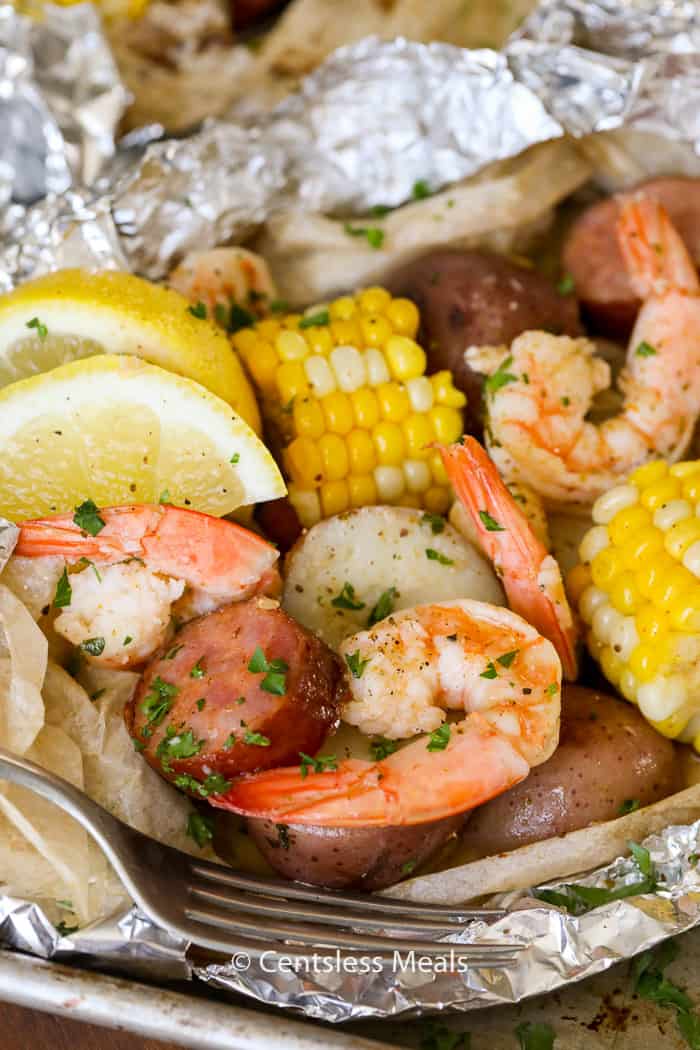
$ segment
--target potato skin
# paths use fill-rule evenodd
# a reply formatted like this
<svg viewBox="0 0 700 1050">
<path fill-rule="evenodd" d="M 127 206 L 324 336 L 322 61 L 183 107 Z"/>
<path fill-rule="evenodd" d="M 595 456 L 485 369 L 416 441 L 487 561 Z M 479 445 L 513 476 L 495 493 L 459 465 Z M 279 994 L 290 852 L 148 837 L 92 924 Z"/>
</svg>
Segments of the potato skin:
<svg viewBox="0 0 700 1050">
<path fill-rule="evenodd" d="M 624 800 L 637 800 L 645 807 L 682 789 L 681 773 L 673 743 L 656 732 L 631 704 L 608 695 L 576 685 L 567 685 L 563 690 L 560 742 L 556 751 L 548 761 L 534 768 L 525 780 L 507 792 L 475 810 L 461 840 L 461 845 L 476 856 L 489 856 L 618 817 Z"/>
<path fill-rule="evenodd" d="M 409 873 L 405 867 L 417 868 L 442 846 L 451 836 L 459 832 L 468 814 L 460 814 L 439 821 L 403 827 L 369 828 L 334 828 L 306 825 L 278 825 L 268 820 L 252 819 L 247 820 L 248 832 L 269 864 L 285 878 L 335 889 L 351 888 L 369 891 L 381 889 L 397 882 Z"/>
<path fill-rule="evenodd" d="M 125 716 L 128 732 L 144 745 L 143 756 L 164 777 L 172 781 L 180 774 L 189 774 L 202 782 L 212 771 L 229 779 L 237 775 L 299 762 L 299 751 L 314 755 L 338 720 L 339 704 L 345 689 L 340 661 L 325 644 L 305 630 L 269 599 L 256 598 L 227 606 L 184 625 L 168 649 L 160 651 L 145 670 Z M 169 758 L 169 769 L 164 770 L 158 747 L 169 725 L 182 732 L 192 731 L 194 739 L 203 743 L 196 755 L 182 759 Z M 283 659 L 288 665 L 284 696 L 261 689 L 265 674 L 248 671 L 248 665 L 258 645 L 268 660 Z M 158 724 L 149 723 L 142 706 L 157 676 L 178 688 L 169 711 Z M 267 746 L 245 742 L 245 733 L 257 733 L 270 740 Z"/>
<path fill-rule="evenodd" d="M 616 221 L 619 208 L 619 198 L 609 197 L 589 206 L 572 225 L 564 243 L 562 254 L 562 268 L 571 274 L 586 320 L 593 329 L 612 338 L 627 338 L 631 331 L 640 303 L 630 284 L 616 235 Z M 686 244 L 695 263 L 700 265 L 700 178 L 684 177 L 663 177 L 640 183 L 635 189 L 661 202 Z"/>
<path fill-rule="evenodd" d="M 577 302 L 573 295 L 560 295 L 552 284 L 542 275 L 514 264 L 504 257 L 492 253 L 472 251 L 434 251 L 412 262 L 392 274 L 386 283 L 392 294 L 412 299 L 421 311 L 421 327 L 418 338 L 428 354 L 428 372 L 451 369 L 455 385 L 467 395 L 466 421 L 469 429 L 478 429 L 481 412 L 481 393 L 483 378 L 464 362 L 464 350 L 471 345 L 508 345 L 523 331 L 543 328 L 572 336 L 580 334 Z"/>
</svg>

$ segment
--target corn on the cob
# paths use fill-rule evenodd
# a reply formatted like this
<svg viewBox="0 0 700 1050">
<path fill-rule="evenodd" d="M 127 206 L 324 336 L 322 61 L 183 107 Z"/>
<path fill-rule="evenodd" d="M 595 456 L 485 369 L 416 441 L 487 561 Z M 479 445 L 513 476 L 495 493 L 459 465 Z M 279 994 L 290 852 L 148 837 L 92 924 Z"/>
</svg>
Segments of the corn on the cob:
<svg viewBox="0 0 700 1050">
<path fill-rule="evenodd" d="M 672 465 L 656 460 L 637 469 L 627 480 L 601 496 L 593 506 L 593 525 L 580 544 L 581 563 L 572 570 L 566 583 L 588 630 L 588 647 L 607 677 L 663 735 L 689 742 L 700 751 L 700 460 Z"/>
<path fill-rule="evenodd" d="M 415 340 L 420 321 L 417 307 L 407 299 L 393 298 L 384 288 L 376 287 L 308 309 L 304 315 L 292 314 L 278 320 L 268 319 L 236 333 L 233 339 L 257 387 L 264 418 L 289 480 L 289 498 L 304 526 L 351 508 L 378 503 L 394 503 L 444 514 L 451 501 L 448 480 L 438 452 L 430 448 L 432 441 L 447 444 L 461 438 L 464 395 L 454 387 L 449 370 L 426 376 L 426 353 Z"/>
</svg>

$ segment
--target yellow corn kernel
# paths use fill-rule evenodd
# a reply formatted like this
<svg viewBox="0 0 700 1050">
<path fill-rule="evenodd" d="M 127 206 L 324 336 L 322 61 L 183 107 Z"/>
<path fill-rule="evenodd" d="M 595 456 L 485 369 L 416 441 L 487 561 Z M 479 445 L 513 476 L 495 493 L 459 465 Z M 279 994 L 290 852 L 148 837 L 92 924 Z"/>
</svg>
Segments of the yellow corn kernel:
<svg viewBox="0 0 700 1050">
<path fill-rule="evenodd" d="M 422 505 L 420 495 L 416 492 L 410 491 L 406 491 L 401 495 L 397 501 L 397 506 L 419 509 Z"/>
<path fill-rule="evenodd" d="M 282 405 L 286 406 L 294 397 L 307 394 L 309 389 L 303 364 L 298 361 L 283 362 L 278 368 L 276 379 L 279 397 Z"/>
<path fill-rule="evenodd" d="M 673 476 L 683 479 L 700 471 L 700 460 L 691 460 L 689 461 L 683 461 L 672 465 L 669 469 L 669 473 Z"/>
<path fill-rule="evenodd" d="M 641 503 L 650 510 L 655 510 L 670 501 L 679 498 L 681 490 L 681 485 L 679 480 L 671 475 L 667 476 L 652 484 L 646 487 L 641 491 L 640 496 Z"/>
<path fill-rule="evenodd" d="M 339 391 L 335 391 L 322 399 L 321 404 L 328 429 L 334 433 L 345 435 L 349 433 L 353 427 L 354 420 L 352 404 L 348 395 Z"/>
<path fill-rule="evenodd" d="M 645 597 L 650 598 L 655 587 L 658 587 L 659 581 L 666 576 L 675 568 L 677 563 L 668 555 L 662 551 L 651 560 L 643 562 L 637 570 L 635 576 L 637 585 L 641 594 Z"/>
<path fill-rule="evenodd" d="M 318 448 L 323 466 L 324 480 L 329 481 L 338 481 L 347 477 L 349 470 L 349 459 L 345 441 L 339 435 L 332 433 L 326 433 L 318 440 Z"/>
<path fill-rule="evenodd" d="M 377 500 L 377 490 L 375 481 L 373 475 L 361 475 L 357 476 L 351 475 L 347 480 L 349 492 L 350 504 L 353 507 L 360 507 L 376 504 Z"/>
<path fill-rule="evenodd" d="M 376 451 L 378 464 L 385 466 L 396 466 L 401 465 L 405 457 L 405 445 L 401 428 L 396 423 L 388 422 L 379 422 L 372 430 L 372 438 Z"/>
<path fill-rule="evenodd" d="M 628 538 L 627 543 L 623 551 L 627 568 L 636 569 L 647 559 L 663 550 L 664 542 L 663 533 L 652 524 L 635 532 Z"/>
<path fill-rule="evenodd" d="M 366 350 L 364 355 L 368 378 L 368 382 L 370 386 L 375 387 L 390 381 L 390 373 L 383 353 L 376 348 L 371 347 Z"/>
<path fill-rule="evenodd" d="M 659 482 L 667 476 L 668 472 L 668 464 L 663 460 L 655 460 L 642 465 L 631 473 L 628 478 L 628 482 L 635 485 L 639 488 L 645 488 L 650 485 Z"/>
<path fill-rule="evenodd" d="M 359 323 L 354 319 L 344 320 L 332 321 L 330 325 L 330 332 L 334 345 L 351 345 L 359 348 L 363 345 L 362 340 L 362 333 Z"/>
<path fill-rule="evenodd" d="M 353 429 L 346 438 L 350 472 L 354 475 L 369 475 L 376 465 L 376 457 L 374 444 L 370 433 L 363 429 Z"/>
<path fill-rule="evenodd" d="M 386 341 L 385 348 L 386 358 L 394 378 L 403 381 L 413 379 L 423 375 L 427 361 L 425 351 L 412 339 L 402 335 L 393 335 Z"/>
<path fill-rule="evenodd" d="M 376 467 L 373 473 L 377 488 L 378 497 L 381 501 L 393 503 L 400 498 L 405 488 L 405 484 L 403 472 L 400 467 L 391 465 L 381 465 Z"/>
<path fill-rule="evenodd" d="M 365 365 L 362 353 L 353 346 L 338 346 L 330 353 L 330 362 L 333 368 L 339 388 L 348 393 L 352 392 L 363 387 L 366 383 L 367 378 Z"/>
<path fill-rule="evenodd" d="M 270 319 L 260 321 L 256 325 L 256 330 L 262 338 L 274 343 L 277 335 L 281 330 L 281 325 L 278 321 Z"/>
<path fill-rule="evenodd" d="M 606 547 L 594 556 L 591 562 L 591 573 L 594 584 L 602 590 L 608 591 L 613 580 L 624 568 L 624 560 L 620 551 L 612 547 Z"/>
<path fill-rule="evenodd" d="M 415 412 L 423 413 L 427 412 L 433 407 L 434 397 L 432 385 L 427 377 L 423 376 L 419 376 L 406 382 L 406 387 L 412 407 Z"/>
<path fill-rule="evenodd" d="M 630 668 L 625 666 L 620 676 L 618 688 L 622 695 L 629 701 L 636 704 L 637 698 L 638 683 Z"/>
<path fill-rule="evenodd" d="M 624 663 L 611 646 L 607 645 L 602 648 L 599 657 L 599 661 L 605 677 L 612 683 L 617 685 L 625 667 Z"/>
<path fill-rule="evenodd" d="M 393 335 L 393 331 L 389 322 L 382 314 L 370 314 L 361 318 L 359 327 L 361 332 L 362 344 L 355 344 L 368 347 L 383 348 L 387 342 Z"/>
<path fill-rule="evenodd" d="M 663 654 L 658 646 L 647 644 L 639 644 L 631 653 L 628 661 L 630 669 L 639 681 L 645 682 L 651 681 L 657 674 L 662 662 Z"/>
<path fill-rule="evenodd" d="M 245 353 L 245 362 L 255 382 L 263 391 L 267 391 L 274 383 L 279 363 L 278 355 L 274 347 L 267 341 L 259 339 L 252 351 Z"/>
<path fill-rule="evenodd" d="M 457 408 L 463 407 L 466 403 L 466 399 L 465 395 L 454 387 L 450 371 L 443 370 L 429 377 L 433 387 L 435 401 L 439 404 L 446 405 Z"/>
<path fill-rule="evenodd" d="M 328 326 L 320 326 L 316 325 L 305 329 L 303 335 L 309 349 L 313 354 L 329 354 L 335 345 L 330 330 Z"/>
<path fill-rule="evenodd" d="M 390 293 L 384 288 L 377 286 L 372 286 L 361 292 L 358 298 L 359 307 L 364 312 L 368 314 L 378 314 L 384 312 L 392 301 Z"/>
<path fill-rule="evenodd" d="M 432 513 L 441 514 L 445 514 L 448 510 L 452 502 L 449 488 L 438 486 L 431 486 L 423 495 L 423 503 L 426 509 Z"/>
<path fill-rule="evenodd" d="M 243 328 L 236 332 L 232 337 L 232 342 L 237 351 L 243 354 L 254 351 L 256 345 L 260 339 L 260 335 L 257 328 Z"/>
<path fill-rule="evenodd" d="M 429 488 L 431 484 L 431 478 L 430 471 L 426 463 L 420 460 L 406 459 L 403 464 L 404 473 L 408 490 L 415 493 L 423 492 Z"/>
<path fill-rule="evenodd" d="M 305 489 L 291 482 L 288 487 L 288 497 L 303 527 L 309 528 L 316 524 L 321 518 L 321 506 L 317 491 L 313 489 Z"/>
<path fill-rule="evenodd" d="M 324 517 L 329 517 L 346 511 L 349 507 L 350 503 L 348 486 L 346 481 L 342 480 L 328 481 L 322 485 L 319 492 L 322 511 Z"/>
<path fill-rule="evenodd" d="M 332 301 L 328 307 L 331 320 L 350 320 L 357 313 L 357 305 L 354 298 L 350 296 L 344 296 Z"/>
<path fill-rule="evenodd" d="M 318 398 L 322 398 L 332 393 L 336 388 L 335 375 L 327 359 L 319 354 L 307 358 L 304 362 L 305 372 L 314 394 Z"/>
<path fill-rule="evenodd" d="M 584 564 L 578 564 L 571 569 L 567 575 L 565 580 L 567 594 L 571 602 L 577 606 L 580 598 L 585 589 L 591 584 L 592 579 L 590 567 Z"/>
<path fill-rule="evenodd" d="M 303 335 L 297 331 L 284 330 L 276 337 L 275 346 L 282 361 L 299 361 L 304 359 L 309 353 L 309 348 Z"/>
<path fill-rule="evenodd" d="M 635 617 L 635 623 L 639 637 L 643 641 L 657 645 L 667 637 L 670 629 L 670 624 L 668 616 L 649 602 L 640 608 Z"/>
<path fill-rule="evenodd" d="M 607 525 L 609 537 L 614 545 L 625 546 L 629 537 L 638 531 L 652 524 L 652 518 L 649 510 L 638 504 L 636 504 L 625 508 L 617 513 Z"/>
<path fill-rule="evenodd" d="M 317 440 L 325 433 L 325 421 L 319 402 L 313 397 L 298 397 L 294 399 L 293 410 L 293 418 L 296 435 Z"/>
<path fill-rule="evenodd" d="M 303 315 L 299 313 L 291 313 L 284 316 L 281 321 L 281 325 L 283 329 L 294 330 L 298 330 L 298 327 Z M 312 312 L 316 312 L 315 308 Z"/>
<path fill-rule="evenodd" d="M 662 735 L 670 739 L 676 739 L 684 730 L 689 720 L 689 715 L 687 710 L 682 709 L 675 712 L 665 719 L 658 721 L 650 721 L 650 724 Z"/>
<path fill-rule="evenodd" d="M 633 572 L 623 572 L 614 579 L 610 588 L 610 599 L 614 608 L 626 615 L 633 615 L 640 606 L 642 599 L 636 586 Z"/>
<path fill-rule="evenodd" d="M 418 459 L 428 459 L 433 451 L 429 446 L 435 439 L 435 434 L 430 417 L 424 414 L 411 414 L 403 421 L 402 426 L 407 449 L 409 456 Z"/>
<path fill-rule="evenodd" d="M 696 517 L 691 517 L 682 520 L 673 525 L 664 535 L 664 544 L 666 551 L 675 558 L 680 559 L 689 547 L 700 538 L 700 519 Z"/>
<path fill-rule="evenodd" d="M 446 405 L 436 405 L 430 410 L 429 415 L 438 441 L 444 444 L 450 444 L 459 440 L 463 432 L 463 421 L 461 413 L 457 408 Z"/>
<path fill-rule="evenodd" d="M 323 479 L 323 466 L 320 453 L 315 442 L 305 437 L 296 437 L 284 451 L 284 462 L 286 470 L 293 482 L 303 489 L 312 489 L 318 487 Z"/>
<path fill-rule="evenodd" d="M 666 611 L 675 603 L 680 596 L 685 594 L 693 588 L 695 582 L 693 576 L 683 567 L 676 564 L 671 571 L 652 585 L 650 597 Z"/>
<path fill-rule="evenodd" d="M 382 417 L 390 422 L 399 423 L 409 415 L 411 406 L 407 391 L 401 384 L 394 382 L 380 384 L 376 389 L 376 392 Z"/>
<path fill-rule="evenodd" d="M 669 605 L 668 614 L 671 626 L 675 629 L 687 633 L 694 634 L 700 632 L 700 594 L 697 588 L 682 594 Z"/>
<path fill-rule="evenodd" d="M 439 451 L 433 450 L 428 457 L 428 461 L 433 479 L 436 485 L 445 488 L 449 487 L 450 482 L 441 457 Z"/>
<path fill-rule="evenodd" d="M 380 418 L 379 403 L 375 393 L 370 389 L 365 388 L 354 391 L 350 394 L 350 398 L 355 421 L 358 427 L 365 429 L 370 430 L 376 425 Z"/>
<path fill-rule="evenodd" d="M 385 313 L 395 331 L 399 334 L 414 339 L 418 330 L 420 322 L 420 315 L 417 307 L 411 300 L 404 298 L 395 298 L 387 307 Z"/>
<path fill-rule="evenodd" d="M 700 473 L 695 473 L 682 480 L 682 497 L 693 502 L 700 500 Z"/>
</svg>

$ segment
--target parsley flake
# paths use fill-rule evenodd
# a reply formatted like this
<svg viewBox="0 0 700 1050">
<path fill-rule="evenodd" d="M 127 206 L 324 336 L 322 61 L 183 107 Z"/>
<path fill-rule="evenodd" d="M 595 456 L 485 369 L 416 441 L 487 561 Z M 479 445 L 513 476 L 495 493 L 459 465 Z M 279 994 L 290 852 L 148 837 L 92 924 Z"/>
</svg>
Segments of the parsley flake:
<svg viewBox="0 0 700 1050">
<path fill-rule="evenodd" d="M 552 682 L 547 686 L 545 690 L 546 694 L 552 696 L 556 694 L 559 690 L 559 686 L 556 682 Z"/>
<path fill-rule="evenodd" d="M 412 198 L 415 200 L 422 200 L 432 196 L 432 192 L 426 180 L 417 180 L 414 184 L 412 190 Z"/>
<path fill-rule="evenodd" d="M 431 733 L 427 746 L 427 750 L 431 752 L 435 752 L 444 750 L 450 741 L 451 731 L 449 723 L 445 722 Z"/>
<path fill-rule="evenodd" d="M 91 499 L 87 499 L 81 504 L 75 508 L 75 512 L 73 518 L 73 522 L 84 532 L 94 537 L 98 535 L 105 526 L 105 522 L 100 515 L 97 506 Z"/>
<path fill-rule="evenodd" d="M 554 1029 L 546 1022 L 525 1022 L 518 1025 L 515 1032 L 520 1044 L 520 1050 L 553 1050 L 555 1037 Z"/>
<path fill-rule="evenodd" d="M 361 678 L 367 665 L 370 661 L 367 659 L 362 661 L 359 650 L 358 650 L 353 653 L 345 653 L 345 659 L 353 678 L 357 679 Z"/>
<path fill-rule="evenodd" d="M 236 452 L 231 456 L 230 461 L 231 464 L 234 465 L 238 464 L 240 460 L 240 453 Z"/>
<path fill-rule="evenodd" d="M 361 601 L 357 600 L 354 587 L 350 583 L 346 582 L 337 596 L 331 600 L 331 605 L 336 608 L 352 610 L 359 610 L 365 608 L 365 603 Z"/>
<path fill-rule="evenodd" d="M 443 532 L 446 524 L 445 519 L 441 515 L 428 513 L 426 511 L 421 518 L 421 523 L 424 524 L 429 525 L 434 535 L 439 534 Z"/>
<path fill-rule="evenodd" d="M 53 601 L 53 608 L 64 608 L 71 605 L 72 597 L 72 590 L 67 571 L 67 567 L 64 566 L 63 572 L 58 581 Z"/>
<path fill-rule="evenodd" d="M 645 358 L 647 357 L 656 356 L 658 352 L 651 344 L 644 340 L 642 340 L 635 349 L 635 355 Z"/>
<path fill-rule="evenodd" d="M 40 340 L 44 340 L 48 335 L 48 328 L 40 321 L 38 317 L 34 317 L 30 321 L 26 323 L 26 327 L 30 329 L 35 329 Z"/>
<path fill-rule="evenodd" d="M 371 248 L 378 250 L 382 247 L 386 233 L 381 229 L 377 227 L 354 226 L 350 223 L 344 223 L 344 232 L 350 236 L 359 237 L 365 237 Z"/>
<path fill-rule="evenodd" d="M 623 816 L 634 812 L 641 808 L 641 803 L 639 799 L 625 799 L 621 804 L 618 810 L 618 815 Z"/>
<path fill-rule="evenodd" d="M 372 740 L 370 744 L 370 750 L 373 761 L 379 761 L 396 752 L 398 746 L 397 742 L 380 736 Z"/>
<path fill-rule="evenodd" d="M 398 595 L 397 588 L 391 587 L 382 593 L 369 615 L 367 623 L 367 627 L 371 627 L 391 614 L 394 608 L 394 600 Z"/>
<path fill-rule="evenodd" d="M 507 531 L 485 510 L 479 510 L 478 513 L 481 521 L 486 531 L 493 532 Z"/>
<path fill-rule="evenodd" d="M 82 641 L 79 646 L 80 650 L 93 656 L 97 657 L 101 656 L 104 651 L 106 643 L 104 637 L 94 637 Z"/>
<path fill-rule="evenodd" d="M 206 704 L 206 698 L 202 697 L 196 701 L 196 706 L 199 711 L 202 711 L 203 709 Z"/>
<path fill-rule="evenodd" d="M 179 651 L 180 651 L 185 647 L 181 644 L 178 644 L 169 649 L 165 654 L 164 659 L 169 660 L 173 660 Z"/>
<path fill-rule="evenodd" d="M 270 746 L 271 742 L 269 738 L 257 732 L 246 730 L 244 737 L 244 743 L 253 746 L 266 747 Z"/>
<path fill-rule="evenodd" d="M 192 316 L 198 319 L 207 319 L 207 306 L 201 301 L 199 301 L 195 304 L 188 306 L 187 310 Z"/>
<path fill-rule="evenodd" d="M 513 361 L 512 355 L 509 355 L 500 363 L 497 369 L 491 376 L 487 377 L 484 383 L 484 389 L 485 393 L 493 395 L 504 386 L 510 383 L 517 381 L 517 376 L 507 371 Z"/>
<path fill-rule="evenodd" d="M 252 673 L 264 673 L 265 677 L 260 684 L 261 689 L 272 694 L 281 696 L 286 694 L 286 673 L 289 669 L 288 663 L 281 659 L 275 659 L 268 661 L 262 649 L 258 646 L 255 650 L 248 665 L 248 670 Z"/>
<path fill-rule="evenodd" d="M 159 504 L 171 504 L 171 498 L 168 489 L 164 489 L 161 493 L 159 497 Z"/>
<path fill-rule="evenodd" d="M 301 330 L 313 327 L 318 327 L 330 325 L 330 315 L 328 310 L 322 310 L 315 313 L 303 316 L 299 322 L 299 329 Z"/>
<path fill-rule="evenodd" d="M 497 678 L 498 674 L 497 670 L 493 662 L 490 661 L 487 666 L 486 670 L 480 674 L 480 677 L 486 679 L 493 679 Z"/>
<path fill-rule="evenodd" d="M 497 658 L 497 663 L 506 668 L 510 667 L 519 653 L 518 649 L 511 651 L 503 654 Z"/>
<path fill-rule="evenodd" d="M 197 661 L 190 671 L 189 673 L 189 677 L 195 679 L 200 679 L 204 677 L 206 672 L 202 666 L 202 658 L 197 660 Z"/>
<path fill-rule="evenodd" d="M 575 290 L 575 281 L 573 277 L 570 273 L 565 273 L 556 285 L 556 290 L 560 296 L 567 296 L 572 294 Z"/>
<path fill-rule="evenodd" d="M 186 828 L 186 834 L 195 841 L 200 848 L 204 848 L 213 838 L 213 830 L 214 824 L 213 817 L 196 812 L 192 812 L 189 816 Z"/>
<path fill-rule="evenodd" d="M 310 768 L 315 773 L 322 773 L 337 770 L 337 760 L 335 755 L 322 756 L 314 758 L 300 751 L 299 753 L 301 759 L 300 772 L 302 779 L 307 776 Z"/>
<path fill-rule="evenodd" d="M 230 750 L 234 745 L 236 741 L 235 733 L 231 732 L 228 736 L 224 742 L 222 746 L 224 750 Z"/>
<path fill-rule="evenodd" d="M 425 552 L 427 558 L 432 561 L 436 561 L 440 564 L 446 566 L 450 566 L 454 564 L 453 560 L 447 557 L 447 556 L 436 550 L 428 547 Z"/>
<path fill-rule="evenodd" d="M 156 726 L 161 723 L 172 707 L 175 698 L 179 692 L 178 686 L 163 680 L 160 676 L 156 676 L 151 683 L 148 691 L 141 706 L 141 711 L 145 715 L 149 725 Z"/>
</svg>

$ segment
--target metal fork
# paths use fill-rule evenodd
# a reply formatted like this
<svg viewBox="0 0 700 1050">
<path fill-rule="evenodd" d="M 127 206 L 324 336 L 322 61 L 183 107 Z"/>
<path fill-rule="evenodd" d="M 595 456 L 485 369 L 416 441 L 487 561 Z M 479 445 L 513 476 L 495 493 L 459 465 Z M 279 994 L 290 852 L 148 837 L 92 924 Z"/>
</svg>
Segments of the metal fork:
<svg viewBox="0 0 700 1050">
<path fill-rule="evenodd" d="M 138 907 L 157 924 L 192 943 L 228 954 L 242 951 L 254 958 L 272 950 L 298 959 L 309 955 L 309 946 L 327 951 L 393 958 L 395 952 L 431 955 L 453 955 L 474 965 L 499 967 L 513 962 L 520 945 L 481 941 L 477 944 L 461 944 L 436 940 L 462 928 L 469 920 L 494 920 L 504 915 L 501 910 L 406 904 L 402 901 L 328 891 L 295 883 L 240 874 L 225 866 L 198 859 L 153 840 L 118 820 L 71 784 L 27 760 L 0 748 L 0 777 L 34 791 L 75 818 L 99 844 Z"/>
</svg>

